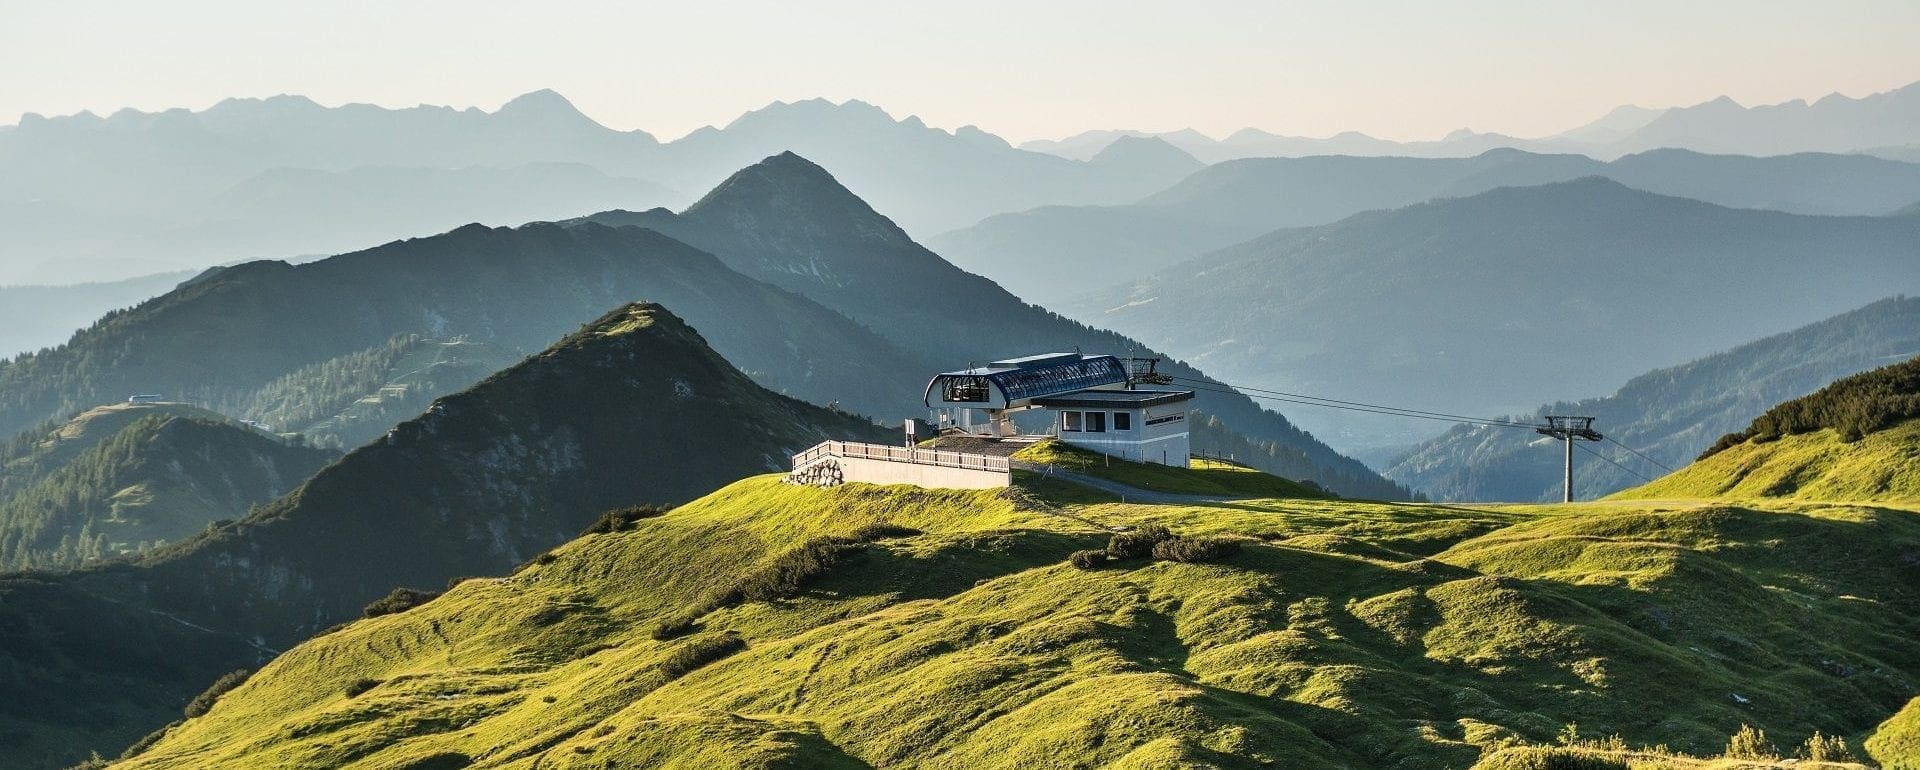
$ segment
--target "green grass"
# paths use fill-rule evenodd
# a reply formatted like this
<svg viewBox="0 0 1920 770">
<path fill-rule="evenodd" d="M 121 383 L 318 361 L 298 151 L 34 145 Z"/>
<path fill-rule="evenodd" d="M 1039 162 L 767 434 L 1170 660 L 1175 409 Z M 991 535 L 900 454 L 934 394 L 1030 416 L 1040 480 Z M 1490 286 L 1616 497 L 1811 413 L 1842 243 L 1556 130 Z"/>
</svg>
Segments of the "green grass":
<svg viewBox="0 0 1920 770">
<path fill-rule="evenodd" d="M 1789 746 L 1815 730 L 1858 740 L 1910 699 L 1920 674 L 1920 603 L 1906 555 L 1920 554 L 1920 518 L 1912 510 L 1796 504 L 1766 510 L 1715 503 L 1516 506 L 1493 509 L 1283 498 L 1177 505 L 1124 504 L 1034 490 L 961 491 L 855 485 L 817 490 L 762 475 L 615 532 L 586 534 L 507 578 L 469 580 L 407 612 L 366 619 L 290 650 L 128 763 L 127 768 L 653 767 L 1467 767 L 1506 748 L 1545 744 L 1576 720 L 1582 732 L 1711 757 L 1743 722 L 1761 726 Z M 1105 547 L 1112 527 L 1155 525 L 1182 537 L 1235 536 L 1240 551 L 1211 564 L 1130 559 L 1085 571 L 1065 563 L 1068 553 Z M 880 523 L 909 529 L 851 547 L 801 581 L 733 603 L 707 603 L 714 592 L 780 568 L 799 545 L 830 537 L 853 542 Z M 689 636 L 654 640 L 651 625 L 694 607 Z M 344 688 L 362 678 L 380 684 L 349 698 Z"/>
<path fill-rule="evenodd" d="M 1729 445 L 1657 481 L 1612 495 L 1617 499 L 1742 498 L 1789 498 L 1813 500 L 1894 501 L 1920 501 L 1920 419 L 1912 419 L 1848 442 L 1833 430 L 1788 435 L 1769 441 L 1750 441 Z"/>
<path fill-rule="evenodd" d="M 1193 457 L 1188 468 L 1130 461 L 1075 447 L 1056 440 L 1046 440 L 1021 450 L 1014 455 L 1015 459 L 1057 467 L 1117 482 L 1140 489 L 1167 493 L 1235 497 L 1296 498 L 1323 498 L 1329 496 L 1312 487 L 1231 462 Z"/>
<path fill-rule="evenodd" d="M 1887 770 L 1920 770 L 1920 697 L 1916 697 L 1895 715 L 1879 726 L 1865 742 L 1864 749 Z"/>
</svg>

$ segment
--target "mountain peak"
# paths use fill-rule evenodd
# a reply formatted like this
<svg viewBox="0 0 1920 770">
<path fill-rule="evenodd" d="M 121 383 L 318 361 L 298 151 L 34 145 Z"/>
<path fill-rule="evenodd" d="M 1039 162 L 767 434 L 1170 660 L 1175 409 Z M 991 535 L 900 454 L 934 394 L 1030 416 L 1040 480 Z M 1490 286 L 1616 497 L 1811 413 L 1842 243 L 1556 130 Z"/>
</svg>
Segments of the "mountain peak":
<svg viewBox="0 0 1920 770">
<path fill-rule="evenodd" d="M 1187 172 L 1201 168 L 1204 164 L 1185 151 L 1162 138 L 1155 136 L 1134 136 L 1127 135 L 1118 138 L 1090 159 L 1089 163 L 1101 165 L 1118 165 L 1130 168 L 1147 167 Z"/>
<path fill-rule="evenodd" d="M 906 233 L 842 184 L 824 168 L 790 150 L 769 157 L 730 176 L 682 214 L 689 219 L 768 232 L 781 232 L 798 239 L 812 240 L 824 233 L 851 234 L 855 240 L 911 243 Z"/>
<path fill-rule="evenodd" d="M 539 89 L 516 97 L 506 102 L 494 113 L 498 117 L 531 117 L 577 121 L 594 122 L 576 108 L 570 100 L 550 89 Z"/>
</svg>

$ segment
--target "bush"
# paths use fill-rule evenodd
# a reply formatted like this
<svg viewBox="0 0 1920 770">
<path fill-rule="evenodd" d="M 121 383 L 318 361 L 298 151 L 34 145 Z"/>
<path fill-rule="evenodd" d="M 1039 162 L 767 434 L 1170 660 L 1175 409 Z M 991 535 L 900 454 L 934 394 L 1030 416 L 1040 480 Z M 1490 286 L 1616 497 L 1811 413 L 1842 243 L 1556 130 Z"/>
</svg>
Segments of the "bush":
<svg viewBox="0 0 1920 770">
<path fill-rule="evenodd" d="M 1219 536 L 1205 536 L 1207 537 L 1177 538 L 1159 541 L 1152 546 L 1151 554 L 1154 559 L 1186 563 L 1200 563 L 1218 561 L 1238 552 L 1241 545 L 1237 539 Z"/>
<path fill-rule="evenodd" d="M 1082 570 L 1095 570 L 1105 566 L 1109 559 L 1107 551 L 1101 550 L 1080 550 L 1069 554 L 1068 561 L 1071 565 Z"/>
<path fill-rule="evenodd" d="M 1530 746 L 1503 749 L 1487 755 L 1472 766 L 1472 770 L 1629 770 L 1629 763 L 1621 756 L 1565 747 Z"/>
<path fill-rule="evenodd" d="M 890 522 L 874 522 L 866 525 L 856 530 L 852 535 L 853 539 L 863 542 L 874 542 L 882 540 L 917 536 L 923 533 L 919 530 L 894 524 Z"/>
<path fill-rule="evenodd" d="M 382 680 L 367 678 L 360 678 L 354 680 L 347 685 L 344 690 L 345 697 L 353 698 L 383 684 Z"/>
<path fill-rule="evenodd" d="M 1129 531 L 1117 533 L 1112 536 L 1106 550 L 1108 555 L 1116 559 L 1129 559 L 1149 556 L 1157 543 L 1174 538 L 1170 530 L 1161 525 L 1149 524 Z"/>
<path fill-rule="evenodd" d="M 582 535 L 616 533 L 634 529 L 639 521 L 663 515 L 671 509 L 664 506 L 646 505 L 635 505 L 606 511 L 582 533 Z"/>
<path fill-rule="evenodd" d="M 737 633 L 729 632 L 695 638 L 682 645 L 659 664 L 658 669 L 668 679 L 677 679 L 699 668 L 745 649 L 747 644 Z"/>
<path fill-rule="evenodd" d="M 1801 758 L 1818 762 L 1854 762 L 1858 759 L 1852 752 L 1845 739 L 1838 736 L 1826 736 L 1817 731 L 1806 740 L 1801 749 Z"/>
<path fill-rule="evenodd" d="M 158 742 L 172 729 L 182 724 L 184 721 L 177 720 L 147 734 L 124 750 L 118 757 L 119 760 L 128 760 L 133 758 Z"/>
<path fill-rule="evenodd" d="M 243 684 L 252 672 L 247 669 L 238 669 L 219 677 L 204 691 L 191 700 L 184 709 L 184 714 L 188 719 L 201 716 L 208 712 L 219 697 Z"/>
<path fill-rule="evenodd" d="M 664 641 L 679 637 L 691 631 L 695 623 L 695 618 L 687 613 L 680 613 L 661 620 L 651 628 L 649 634 L 651 638 L 657 641 Z"/>
<path fill-rule="evenodd" d="M 1768 738 L 1765 732 L 1744 723 L 1738 731 L 1730 737 L 1724 756 L 1730 759 L 1770 760 L 1778 758 L 1778 750 Z"/>
<path fill-rule="evenodd" d="M 363 617 L 372 618 L 406 611 L 425 604 L 438 597 L 440 593 L 402 587 L 393 589 L 388 595 L 369 604 L 363 609 Z"/>
<path fill-rule="evenodd" d="M 859 548 L 861 541 L 843 537 L 826 536 L 811 539 L 777 557 L 771 562 L 743 576 L 728 589 L 708 601 L 711 607 L 716 608 L 746 601 L 769 601 L 798 595 L 808 582 L 828 571 L 842 561 L 845 556 Z"/>
</svg>

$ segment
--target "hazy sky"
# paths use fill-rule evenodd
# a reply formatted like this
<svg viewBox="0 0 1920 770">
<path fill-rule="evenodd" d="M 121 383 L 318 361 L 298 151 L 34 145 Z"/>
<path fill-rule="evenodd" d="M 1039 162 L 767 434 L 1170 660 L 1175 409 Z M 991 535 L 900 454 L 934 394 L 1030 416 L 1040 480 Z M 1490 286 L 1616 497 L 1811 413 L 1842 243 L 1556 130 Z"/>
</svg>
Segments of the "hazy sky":
<svg viewBox="0 0 1920 770">
<path fill-rule="evenodd" d="M 971 122 L 1014 140 L 1060 136 L 1091 128 L 1200 129 L 1219 136 L 1245 125 L 1302 136 L 1357 130 L 1393 139 L 1433 138 L 1458 127 L 1540 136 L 1587 122 L 1618 103 L 1676 106 L 1728 95 L 1747 105 L 1842 93 L 1859 96 L 1920 81 L 1920 0 L 1777 2 L 1754 0 L 1383 2 L 855 2 L 526 2 L 351 0 L 309 4 L 236 0 L 130 2 L 0 0 L 0 124 L 21 114 L 208 106 L 224 97 L 300 93 L 328 105 L 352 102 L 494 107 L 520 92 L 552 87 L 600 122 L 673 138 L 775 100 L 859 98 L 948 129 Z"/>
</svg>

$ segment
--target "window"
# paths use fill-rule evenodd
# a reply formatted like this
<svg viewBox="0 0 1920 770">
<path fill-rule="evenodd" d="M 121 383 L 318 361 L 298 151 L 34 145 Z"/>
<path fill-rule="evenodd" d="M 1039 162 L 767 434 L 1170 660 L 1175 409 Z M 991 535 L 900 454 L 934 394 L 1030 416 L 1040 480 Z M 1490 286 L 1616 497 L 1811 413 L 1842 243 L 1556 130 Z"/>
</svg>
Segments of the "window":
<svg viewBox="0 0 1920 770">
<path fill-rule="evenodd" d="M 971 403 L 987 402 L 990 398 L 987 378 L 975 376 L 976 377 L 951 377 L 946 379 L 943 396 L 944 400 L 948 402 Z"/>
<path fill-rule="evenodd" d="M 1104 412 L 1087 412 L 1085 415 L 1085 430 L 1088 432 L 1106 432 L 1106 418 L 1107 414 Z"/>
<path fill-rule="evenodd" d="M 1082 430 L 1081 412 L 1071 411 L 1062 412 L 1063 420 L 1063 431 L 1078 432 Z"/>
<path fill-rule="evenodd" d="M 1131 431 L 1131 413 L 1127 412 L 1115 412 L 1113 415 L 1113 429 L 1116 431 Z"/>
</svg>

